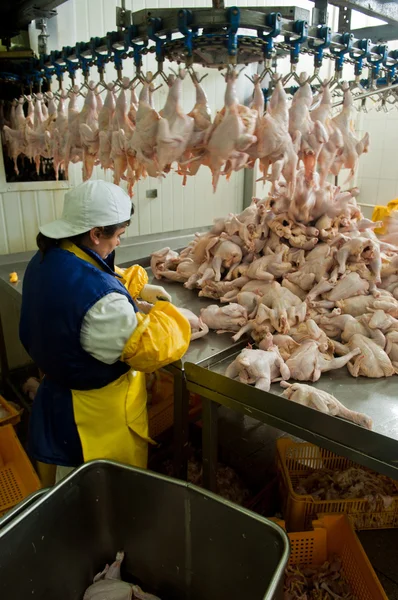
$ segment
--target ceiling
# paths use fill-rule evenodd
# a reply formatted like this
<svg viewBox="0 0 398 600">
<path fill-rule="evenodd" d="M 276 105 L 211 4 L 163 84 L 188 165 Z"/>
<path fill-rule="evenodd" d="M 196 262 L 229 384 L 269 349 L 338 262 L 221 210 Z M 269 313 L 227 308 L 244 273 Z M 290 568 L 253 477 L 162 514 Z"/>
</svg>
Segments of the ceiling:
<svg viewBox="0 0 398 600">
<path fill-rule="evenodd" d="M 41 18 L 54 16 L 56 7 L 64 3 L 67 0 L 0 0 L 0 39 L 15 37 L 21 30 L 26 30 L 32 20 Z"/>
</svg>

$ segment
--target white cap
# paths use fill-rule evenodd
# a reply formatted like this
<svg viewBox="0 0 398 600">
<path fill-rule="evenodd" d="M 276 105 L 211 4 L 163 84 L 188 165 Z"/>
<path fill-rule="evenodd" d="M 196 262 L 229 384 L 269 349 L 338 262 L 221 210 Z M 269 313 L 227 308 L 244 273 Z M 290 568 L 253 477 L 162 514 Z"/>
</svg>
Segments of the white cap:
<svg viewBox="0 0 398 600">
<path fill-rule="evenodd" d="M 79 185 L 69 191 L 65 194 L 63 212 L 60 219 L 39 227 L 40 232 L 49 238 L 58 239 L 70 237 L 87 232 L 93 228 L 119 224 L 130 220 L 132 204 L 128 195 L 118 185 L 101 180 L 92 180 Z"/>
</svg>

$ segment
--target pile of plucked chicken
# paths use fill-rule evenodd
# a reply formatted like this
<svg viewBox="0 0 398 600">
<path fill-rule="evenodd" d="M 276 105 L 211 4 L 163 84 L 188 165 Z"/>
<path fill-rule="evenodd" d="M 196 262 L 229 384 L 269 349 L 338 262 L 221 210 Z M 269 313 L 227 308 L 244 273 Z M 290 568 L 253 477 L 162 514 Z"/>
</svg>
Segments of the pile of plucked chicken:
<svg viewBox="0 0 398 600">
<path fill-rule="evenodd" d="M 385 239 L 379 239 L 372 230 L 380 224 L 364 218 L 357 204 L 358 188 L 343 190 L 328 181 L 328 175 L 338 175 L 342 169 L 350 169 L 347 185 L 355 173 L 360 155 L 367 150 L 369 141 L 367 133 L 360 141 L 353 128 L 353 100 L 349 87 L 345 86 L 342 109 L 333 117 L 331 107 L 331 91 L 326 83 L 316 100 L 305 76 L 301 76 L 301 85 L 290 104 L 280 81 L 276 83 L 267 111 L 264 115 L 255 89 L 253 106 L 249 109 L 236 103 L 235 78 L 232 74 L 228 80 L 224 113 L 219 113 L 215 119 L 234 118 L 240 135 L 232 146 L 224 170 L 243 154 L 258 158 L 263 177 L 273 182 L 270 194 L 263 200 L 256 199 L 240 214 L 217 219 L 209 232 L 197 235 L 192 243 L 178 254 L 167 248 L 153 254 L 151 265 L 155 277 L 183 283 L 186 288 L 198 291 L 198 295 L 218 301 L 196 315 L 184 310 L 190 321 L 194 339 L 206 334 L 209 328 L 222 332 L 232 332 L 234 341 L 249 333 L 257 348 L 245 348 L 227 369 L 226 375 L 266 391 L 278 380 L 286 388 L 283 395 L 294 401 L 332 415 L 341 416 L 371 430 L 373 421 L 367 416 L 347 409 L 332 395 L 303 383 L 287 383 L 290 379 L 300 382 L 316 382 L 324 372 L 346 366 L 351 375 L 375 378 L 391 376 L 398 372 L 398 235 L 396 244 L 393 226 Z M 242 152 L 246 136 L 244 125 L 248 111 L 256 115 L 255 144 Z"/>
</svg>

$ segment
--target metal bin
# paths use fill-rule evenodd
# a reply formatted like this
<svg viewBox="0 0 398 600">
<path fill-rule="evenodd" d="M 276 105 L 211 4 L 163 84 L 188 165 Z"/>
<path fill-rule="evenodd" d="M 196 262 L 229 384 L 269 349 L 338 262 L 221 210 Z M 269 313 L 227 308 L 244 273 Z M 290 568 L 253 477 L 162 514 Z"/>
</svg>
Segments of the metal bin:
<svg viewBox="0 0 398 600">
<path fill-rule="evenodd" d="M 156 594 L 163 600 L 231 600 L 245 598 L 252 600 L 269 600 L 282 598 L 283 575 L 289 554 L 289 541 L 284 531 L 272 522 L 194 486 L 156 474 L 107 461 L 95 461 L 84 465 L 33 503 L 20 504 L 0 522 L 0 598 L 11 600 L 30 598 L 37 600 L 82 600 L 84 591 L 92 581 L 94 575 L 122 549 L 127 553 L 122 574 L 124 579 L 140 584 L 145 590 Z"/>
</svg>

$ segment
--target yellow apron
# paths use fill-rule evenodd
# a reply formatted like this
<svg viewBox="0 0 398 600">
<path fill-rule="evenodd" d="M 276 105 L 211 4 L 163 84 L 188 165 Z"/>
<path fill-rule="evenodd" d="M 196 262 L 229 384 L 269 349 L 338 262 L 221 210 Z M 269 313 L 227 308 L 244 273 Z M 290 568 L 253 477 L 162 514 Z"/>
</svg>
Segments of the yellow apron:
<svg viewBox="0 0 398 600">
<path fill-rule="evenodd" d="M 147 397 L 146 389 L 145 374 L 132 370 L 112 383 L 100 389 L 86 391 L 72 390 L 74 415 L 80 438 L 85 462 L 95 459 L 108 459 L 143 468 L 147 467 L 148 442 L 151 442 L 148 432 Z"/>
</svg>

